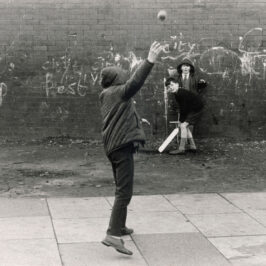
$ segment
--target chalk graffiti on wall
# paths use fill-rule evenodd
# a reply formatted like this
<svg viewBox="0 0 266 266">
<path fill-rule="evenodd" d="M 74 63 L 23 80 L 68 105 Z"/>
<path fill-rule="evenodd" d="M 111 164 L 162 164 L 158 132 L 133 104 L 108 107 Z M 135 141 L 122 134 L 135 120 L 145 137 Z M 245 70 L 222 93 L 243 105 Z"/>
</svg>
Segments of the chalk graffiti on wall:
<svg viewBox="0 0 266 266">
<path fill-rule="evenodd" d="M 222 78 L 229 78 L 231 74 L 239 72 L 244 76 L 254 77 L 266 80 L 266 50 L 260 50 L 261 41 L 259 37 L 262 35 L 262 28 L 257 27 L 249 30 L 244 35 L 239 37 L 239 44 L 237 49 L 233 49 L 230 45 L 224 45 L 218 40 L 211 38 L 203 38 L 198 41 L 189 40 L 181 33 L 169 37 L 169 41 L 165 41 L 164 48 L 164 53 L 161 59 L 161 64 L 164 69 L 168 69 L 169 75 L 173 75 L 176 70 L 176 62 L 183 57 L 189 57 L 202 72 L 208 75 L 221 75 Z M 93 93 L 97 91 L 100 83 L 100 74 L 103 67 L 114 65 L 120 66 L 132 73 L 143 60 L 140 56 L 139 58 L 132 50 L 123 54 L 118 51 L 110 44 L 109 49 L 95 54 L 94 58 L 86 59 L 74 59 L 69 51 L 69 46 L 66 50 L 64 56 L 57 58 L 53 57 L 48 59 L 42 66 L 42 70 L 45 70 L 43 87 L 45 91 L 46 97 L 60 95 L 64 95 L 84 97 L 89 93 Z M 2 93 L 1 100 L 6 94 L 7 88 L 2 84 L 1 93 Z M 14 68 L 13 63 L 10 63 L 8 69 Z"/>
<path fill-rule="evenodd" d="M 0 85 L 0 106 L 2 106 L 3 100 L 3 99 L 7 94 L 7 85 L 3 82 L 1 82 Z"/>
<path fill-rule="evenodd" d="M 264 79 L 265 79 L 265 74 L 266 54 L 266 50 L 260 51 L 259 52 L 261 41 L 261 39 L 259 38 L 262 34 L 263 29 L 258 27 L 257 28 L 253 28 L 246 32 L 243 37 L 241 35 L 239 38 L 239 43 L 238 50 L 241 54 L 240 59 L 242 63 L 241 65 L 241 69 L 242 75 L 249 75 L 251 79 L 252 75 L 255 75 Z"/>
<path fill-rule="evenodd" d="M 73 61 L 65 56 L 64 56 L 57 60 L 54 58 L 45 62 L 42 67 L 46 71 L 45 78 L 45 89 L 47 97 L 57 94 L 63 94 L 78 95 L 84 97 L 87 93 L 89 86 L 87 76 L 88 75 L 84 72 L 83 65 L 79 65 L 77 61 Z"/>
<path fill-rule="evenodd" d="M 240 76 L 244 76 L 246 80 L 253 78 L 266 80 L 266 51 L 261 49 L 258 36 L 262 34 L 262 28 L 253 28 L 237 40 L 240 43 L 234 47 L 213 38 L 203 38 L 196 41 L 188 39 L 181 33 L 169 37 L 169 41 L 165 41 L 163 54 L 159 63 L 151 75 L 151 82 L 147 81 L 144 88 L 139 92 L 140 100 L 156 107 L 159 113 L 164 105 L 163 98 L 163 78 L 165 75 L 162 70 L 168 69 L 168 74 L 173 75 L 176 70 L 177 61 L 186 56 L 190 57 L 195 64 L 204 74 L 209 75 L 211 80 L 217 90 L 227 88 L 247 90 L 251 87 L 245 84 Z M 88 58 L 81 58 L 73 55 L 66 50 L 64 56 L 60 57 L 51 57 L 41 65 L 42 72 L 38 72 L 41 77 L 43 82 L 42 87 L 46 99 L 42 100 L 40 109 L 50 118 L 61 121 L 65 121 L 68 117 L 73 118 L 77 109 L 73 100 L 74 97 L 82 97 L 94 95 L 99 93 L 101 71 L 103 67 L 115 65 L 120 66 L 132 73 L 143 60 L 132 50 L 121 52 L 110 44 L 106 50 L 88 54 Z M 0 78 L 0 107 L 6 95 L 7 95 L 7 85 L 12 89 L 6 79 Z M 14 76 L 13 71 L 15 67 L 14 63 L 8 63 L 9 72 Z M 148 121 L 152 121 L 150 116 L 144 118 Z M 36 78 L 36 82 L 40 85 L 40 79 Z M 50 98 L 59 97 L 55 100 Z M 29 88 L 31 84 L 25 87 Z M 11 95 L 11 90 L 8 94 Z"/>
<path fill-rule="evenodd" d="M 239 43 L 237 51 L 231 47 L 213 39 L 202 38 L 197 42 L 185 41 L 184 35 L 181 33 L 177 36 L 170 36 L 170 41 L 165 43 L 164 50 L 165 55 L 161 58 L 166 64 L 169 62 L 168 71 L 171 76 L 174 72 L 171 62 L 175 62 L 184 57 L 190 57 L 201 70 L 203 72 L 209 75 L 218 74 L 224 77 L 228 77 L 232 73 L 240 71 L 243 76 L 248 75 L 251 77 L 255 75 L 258 78 L 265 79 L 266 77 L 265 71 L 266 63 L 266 50 L 260 50 L 262 32 L 262 28 L 252 28 L 242 36 L 239 37 Z"/>
<path fill-rule="evenodd" d="M 44 82 L 42 83 L 42 87 L 45 92 L 47 100 L 42 103 L 41 110 L 44 112 L 49 112 L 49 117 L 59 120 L 64 121 L 74 114 L 71 110 L 73 109 L 72 102 L 75 97 L 84 97 L 87 95 L 98 94 L 100 90 L 100 81 L 101 71 L 104 67 L 111 66 L 119 66 L 131 72 L 135 70 L 136 66 L 142 62 L 142 59 L 136 56 L 134 52 L 130 51 L 125 55 L 115 50 L 111 43 L 109 49 L 105 50 L 100 53 L 95 53 L 92 57 L 90 52 L 88 57 L 80 58 L 76 56 L 73 56 L 71 49 L 68 47 L 65 51 L 64 56 L 58 57 L 52 57 L 50 58 L 42 64 L 42 70 L 44 73 Z M 58 98 L 58 101 L 53 101 L 52 98 Z"/>
<path fill-rule="evenodd" d="M 115 52 L 113 47 L 111 45 L 110 50 L 104 52 L 102 56 L 98 56 L 96 61 L 93 63 L 92 70 L 90 74 L 93 81 L 93 85 L 96 85 L 96 81 L 100 81 L 100 74 L 101 70 L 105 67 L 112 66 L 117 66 L 121 67 L 126 70 L 128 70 L 131 74 L 136 68 L 143 60 L 141 57 L 137 57 L 133 51 L 129 51 L 126 56 L 118 52 Z"/>
<path fill-rule="evenodd" d="M 74 95 L 83 97 L 96 86 L 99 85 L 100 79 L 100 73 L 102 68 L 115 65 L 120 66 L 127 70 L 131 73 L 142 61 L 142 59 L 136 56 L 132 51 L 128 52 L 127 56 L 122 55 L 119 53 L 114 51 L 113 47 L 111 46 L 109 51 L 105 51 L 102 55 L 97 57 L 95 61 L 90 65 L 88 64 L 80 63 L 76 60 L 72 60 L 70 56 L 66 55 L 58 59 L 52 58 L 44 63 L 41 68 L 46 71 L 45 76 L 45 85 L 44 85 L 47 98 L 48 96 L 59 94 Z"/>
</svg>

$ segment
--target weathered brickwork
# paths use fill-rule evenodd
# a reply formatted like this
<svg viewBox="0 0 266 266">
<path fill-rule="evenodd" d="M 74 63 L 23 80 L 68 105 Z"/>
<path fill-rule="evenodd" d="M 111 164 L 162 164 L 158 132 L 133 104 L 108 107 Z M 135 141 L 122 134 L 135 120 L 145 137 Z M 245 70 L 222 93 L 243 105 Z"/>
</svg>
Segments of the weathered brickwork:
<svg viewBox="0 0 266 266">
<path fill-rule="evenodd" d="M 101 122 L 98 99 L 100 89 L 99 76 L 102 67 L 112 64 L 120 65 L 132 72 L 141 60 L 146 57 L 149 46 L 154 39 L 165 44 L 165 50 L 141 91 L 136 97 L 136 104 L 142 117 L 150 122 L 144 125 L 148 137 L 159 137 L 165 134 L 165 103 L 163 79 L 174 71 L 179 60 L 188 55 L 194 62 L 201 75 L 209 83 L 204 95 L 207 106 L 201 121 L 196 130 L 198 136 L 266 137 L 266 0 L 136 0 L 0 0 L 0 116 L 1 136 L 20 139 L 67 135 L 81 138 L 100 137 Z M 160 9 L 167 10 L 167 19 L 162 22 L 157 19 L 157 14 Z M 170 112 L 171 105 L 168 109 L 168 120 L 175 119 Z"/>
</svg>

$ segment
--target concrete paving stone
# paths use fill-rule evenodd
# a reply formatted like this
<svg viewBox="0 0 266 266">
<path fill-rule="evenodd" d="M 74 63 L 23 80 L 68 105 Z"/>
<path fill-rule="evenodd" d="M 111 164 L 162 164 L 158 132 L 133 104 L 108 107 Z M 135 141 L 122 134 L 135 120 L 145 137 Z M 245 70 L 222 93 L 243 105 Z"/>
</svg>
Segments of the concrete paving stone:
<svg viewBox="0 0 266 266">
<path fill-rule="evenodd" d="M 0 198 L 0 217 L 11 217 L 32 216 L 48 216 L 49 214 L 46 201 L 45 199 L 28 199 L 22 198 L 18 199 L 4 198 Z"/>
<path fill-rule="evenodd" d="M 144 212 L 163 211 L 167 212 L 172 211 L 177 211 L 175 207 L 170 204 L 167 199 L 166 199 L 161 195 L 153 195 L 149 196 L 133 196 L 130 203 L 128 207 L 128 211 L 137 211 Z M 114 197 L 109 197 L 107 198 L 111 205 L 113 205 L 114 199 Z"/>
<path fill-rule="evenodd" d="M 266 210 L 247 210 L 246 212 L 256 220 L 260 223 L 266 227 Z"/>
<path fill-rule="evenodd" d="M 55 239 L 39 239 L 37 240 L 16 240 L 0 241 L 0 251 L 1 249 L 0 264 L 2 266 L 62 266 L 61 262 L 60 257 Z"/>
<path fill-rule="evenodd" d="M 258 209 L 265 210 L 266 210 L 266 192 L 256 192 L 252 193 L 223 193 L 222 195 L 235 205 L 240 208 L 244 210 L 251 209 L 260 210 Z"/>
<path fill-rule="evenodd" d="M 219 195 L 215 193 L 208 194 L 186 194 L 164 195 L 178 210 L 185 214 L 205 214 L 226 213 L 234 213 L 242 211 L 231 204 Z"/>
<path fill-rule="evenodd" d="M 109 218 L 86 218 L 82 219 L 57 219 L 53 220 L 54 228 L 57 238 L 59 243 L 66 243 L 89 242 L 100 242 L 105 236 L 109 221 Z M 131 239 L 127 235 L 124 239 Z"/>
<path fill-rule="evenodd" d="M 171 233 L 192 232 L 198 232 L 196 228 L 188 221 L 186 219 L 183 215 L 175 212 L 131 212 L 127 218 L 127 226 L 133 228 L 135 234 L 143 234 L 166 233 Z"/>
<path fill-rule="evenodd" d="M 124 254 L 119 253 L 112 248 L 111 247 L 107 247 L 100 243 L 99 242 L 95 243 L 94 242 L 90 243 L 63 244 L 60 244 L 59 248 L 64 266 L 147 266 L 147 265 L 133 241 L 125 241 L 125 246 L 134 253 L 132 256 L 122 255 Z"/>
<path fill-rule="evenodd" d="M 240 237 L 235 237 L 213 238 L 209 238 L 209 240 L 225 257 L 231 261 L 232 265 L 239 266 L 266 266 L 266 236 L 242 236 Z"/>
<path fill-rule="evenodd" d="M 87 242 L 97 242 L 102 240 L 106 234 L 106 230 L 108 226 L 109 218 L 85 218 L 83 219 L 57 219 L 53 220 L 54 227 L 57 238 L 59 243 L 66 243 Z"/>
<path fill-rule="evenodd" d="M 222 236 L 230 236 L 251 235 L 255 235 L 266 234 L 266 228 L 258 223 L 258 222 L 246 214 L 242 213 L 234 213 L 230 214 L 222 214 L 200 215 L 187 215 L 188 219 L 207 237 Z"/>
<path fill-rule="evenodd" d="M 51 198 L 47 199 L 49 207 L 52 217 L 56 219 L 61 218 L 79 218 L 102 217 L 110 217 L 111 207 L 108 201 L 103 197 L 92 197 L 90 198 Z"/>
<path fill-rule="evenodd" d="M 54 238 L 54 234 L 52 225 L 50 217 L 46 216 L 36 217 L 18 217 L 4 218 L 0 218 L 0 240 L 23 239 L 35 239 Z"/>
<path fill-rule="evenodd" d="M 134 235 L 133 238 L 135 243 L 141 251 L 143 256 L 149 265 L 154 266 L 172 266 L 176 265 L 189 266 L 226 266 L 230 264 L 212 244 L 204 237 L 199 233 L 182 233 L 178 234 L 161 234 L 139 235 Z"/>
</svg>

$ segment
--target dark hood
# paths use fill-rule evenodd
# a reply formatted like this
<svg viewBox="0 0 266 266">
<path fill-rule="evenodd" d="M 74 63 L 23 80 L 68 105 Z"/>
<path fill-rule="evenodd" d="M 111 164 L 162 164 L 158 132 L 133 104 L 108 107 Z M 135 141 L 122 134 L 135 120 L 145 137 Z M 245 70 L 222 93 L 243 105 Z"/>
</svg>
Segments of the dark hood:
<svg viewBox="0 0 266 266">
<path fill-rule="evenodd" d="M 181 67 L 183 64 L 187 64 L 191 66 L 190 73 L 193 74 L 194 74 L 195 70 L 195 68 L 193 62 L 188 58 L 183 58 L 183 59 L 177 66 L 177 70 L 180 75 L 182 73 L 181 68 Z"/>
<path fill-rule="evenodd" d="M 127 71 L 126 71 L 119 67 L 115 66 L 111 66 L 103 69 L 101 75 L 101 84 L 103 88 L 107 88 L 111 86 L 125 84 L 129 77 Z"/>
</svg>

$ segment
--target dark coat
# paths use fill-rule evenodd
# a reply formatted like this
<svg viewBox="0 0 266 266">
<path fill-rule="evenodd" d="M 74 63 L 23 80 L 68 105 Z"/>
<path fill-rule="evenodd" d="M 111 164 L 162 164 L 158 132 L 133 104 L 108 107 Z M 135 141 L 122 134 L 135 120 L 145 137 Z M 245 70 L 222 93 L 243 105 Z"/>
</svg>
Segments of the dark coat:
<svg viewBox="0 0 266 266">
<path fill-rule="evenodd" d="M 197 94 L 187 90 L 179 88 L 177 92 L 175 93 L 174 94 L 177 104 L 178 102 L 180 117 L 180 122 L 184 122 L 189 113 L 196 113 L 202 111 L 203 107 L 204 109 L 204 104 L 200 96 Z"/>
<path fill-rule="evenodd" d="M 145 59 L 137 69 L 131 78 L 127 80 L 127 76 L 125 71 L 118 67 L 108 67 L 102 70 L 102 85 L 104 89 L 100 95 L 101 113 L 103 120 L 102 133 L 105 151 L 107 155 L 116 150 L 133 142 L 140 142 L 144 144 L 145 140 L 145 136 L 138 113 L 137 112 L 132 97 L 137 93 L 144 83 L 153 66 L 153 65 Z"/>
</svg>

